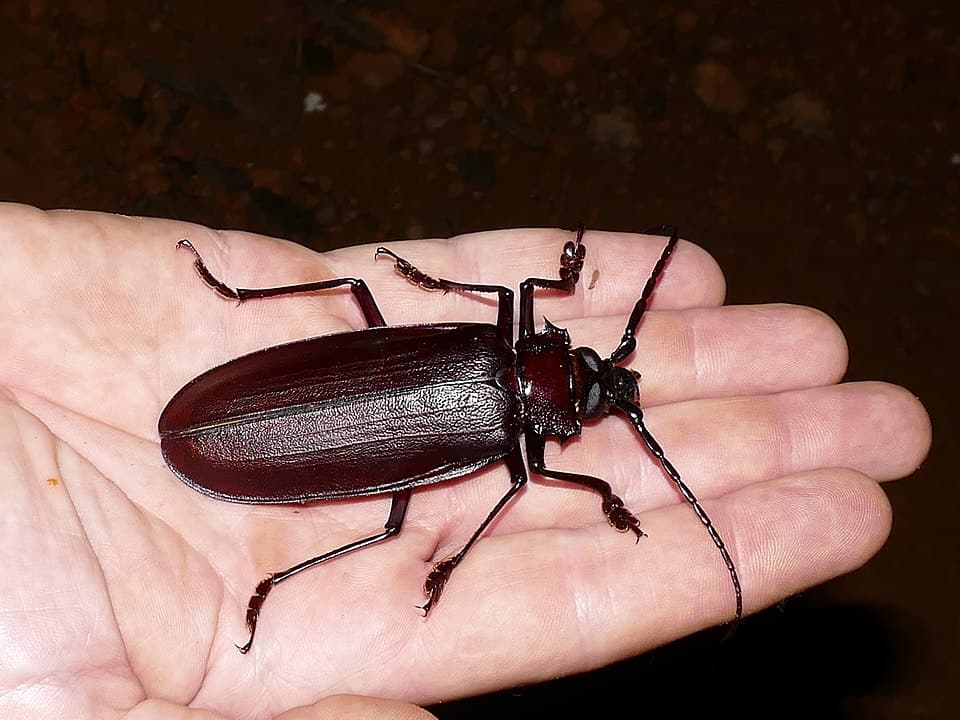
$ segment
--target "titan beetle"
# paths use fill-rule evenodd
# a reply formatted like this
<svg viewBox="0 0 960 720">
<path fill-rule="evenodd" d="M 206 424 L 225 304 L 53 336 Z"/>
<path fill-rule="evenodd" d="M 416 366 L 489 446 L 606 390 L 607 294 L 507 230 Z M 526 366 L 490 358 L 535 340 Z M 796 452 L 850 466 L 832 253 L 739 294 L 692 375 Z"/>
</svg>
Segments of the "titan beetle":
<svg viewBox="0 0 960 720">
<path fill-rule="evenodd" d="M 559 279 L 529 278 L 520 285 L 519 338 L 514 342 L 514 293 L 503 286 L 465 283 L 430 277 L 385 247 L 375 253 L 391 257 L 399 274 L 424 289 L 497 294 L 497 324 L 461 322 L 388 327 L 370 291 L 362 279 L 346 278 L 264 289 L 232 289 L 214 277 L 188 239 L 177 244 L 194 252 L 196 270 L 206 284 L 224 298 L 240 301 L 347 287 L 355 297 L 369 328 L 297 341 L 247 354 L 203 373 L 176 393 L 162 412 L 158 426 L 163 457 L 174 473 L 195 490 L 222 500 L 258 504 L 292 504 L 390 493 L 393 501 L 383 531 L 314 557 L 262 579 L 249 602 L 245 621 L 251 636 L 239 650 L 246 654 L 252 644 L 261 607 L 272 587 L 306 569 L 399 534 L 413 488 L 459 478 L 502 459 L 511 475 L 512 484 L 459 552 L 435 565 L 424 583 L 426 614 L 437 601 L 452 572 L 495 517 L 528 480 L 520 443 L 523 437 L 530 469 L 538 475 L 587 487 L 601 495 L 603 511 L 613 528 L 643 537 L 638 521 L 604 479 L 546 468 L 543 456 L 547 437 L 563 441 L 581 433 L 582 422 L 618 410 L 626 416 L 708 532 L 727 566 L 736 596 L 736 620 L 742 615 L 742 593 L 736 568 L 715 526 L 645 425 L 638 401 L 638 373 L 617 365 L 636 349 L 635 333 L 678 239 L 677 228 L 663 226 L 655 232 L 670 236 L 635 305 L 618 346 L 606 360 L 590 347 L 571 348 L 568 332 L 548 322 L 540 333 L 535 330 L 533 304 L 535 288 L 574 293 L 586 255 L 582 225 L 560 255 Z"/>
</svg>

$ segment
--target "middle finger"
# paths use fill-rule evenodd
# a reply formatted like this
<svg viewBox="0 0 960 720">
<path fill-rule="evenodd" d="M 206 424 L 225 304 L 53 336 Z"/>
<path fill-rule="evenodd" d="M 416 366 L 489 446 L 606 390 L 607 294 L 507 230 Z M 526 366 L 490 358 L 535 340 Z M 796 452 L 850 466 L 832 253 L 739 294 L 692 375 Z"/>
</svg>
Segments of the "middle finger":
<svg viewBox="0 0 960 720">
<path fill-rule="evenodd" d="M 846 370 L 847 348 L 843 335 L 831 318 L 813 308 L 781 304 L 654 311 L 645 315 L 637 334 L 637 349 L 624 363 L 641 374 L 641 403 L 644 407 L 697 398 L 771 393 L 830 384 L 838 381 Z M 606 357 L 617 344 L 624 329 L 625 317 L 606 317 L 572 321 L 567 325 L 574 347 L 587 345 Z"/>
</svg>

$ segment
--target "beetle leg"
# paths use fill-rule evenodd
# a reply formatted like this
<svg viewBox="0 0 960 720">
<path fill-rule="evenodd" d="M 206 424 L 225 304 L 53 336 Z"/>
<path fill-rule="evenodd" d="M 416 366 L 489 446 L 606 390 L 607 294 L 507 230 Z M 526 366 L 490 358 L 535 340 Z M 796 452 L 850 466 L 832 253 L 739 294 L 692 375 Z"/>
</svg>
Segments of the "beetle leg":
<svg viewBox="0 0 960 720">
<path fill-rule="evenodd" d="M 646 534 L 639 528 L 639 520 L 625 507 L 621 498 L 614 494 L 610 485 L 604 480 L 591 476 L 548 469 L 544 463 L 544 454 L 545 442 L 544 437 L 527 433 L 527 456 L 533 470 L 539 475 L 584 486 L 600 494 L 602 499 L 602 508 L 610 524 L 620 532 L 632 531 L 638 540 Z"/>
<path fill-rule="evenodd" d="M 241 653 L 247 653 L 252 645 L 260 610 L 267 596 L 273 588 L 281 582 L 307 569 L 359 549 L 376 544 L 392 537 L 400 532 L 408 504 L 413 490 L 407 489 L 393 494 L 389 517 L 384 526 L 384 532 L 346 545 L 300 563 L 284 571 L 271 574 L 259 583 L 250 599 L 246 616 L 246 623 L 251 636 L 243 646 L 236 646 Z"/>
<path fill-rule="evenodd" d="M 299 284 L 260 289 L 231 288 L 215 277 L 207 267 L 196 249 L 187 239 L 181 239 L 177 246 L 189 249 L 195 256 L 194 265 L 198 274 L 208 286 L 222 297 L 242 302 L 247 300 L 322 291 L 347 285 L 357 301 L 369 327 L 386 326 L 385 321 L 369 289 L 363 280 L 355 278 L 342 278 Z"/>
<path fill-rule="evenodd" d="M 567 242 L 560 257 L 559 279 L 535 278 L 528 278 L 520 286 L 520 338 L 532 335 L 535 331 L 535 326 L 533 310 L 533 298 L 534 288 L 558 290 L 569 294 L 573 293 L 580 276 L 587 248 L 581 243 L 585 230 L 584 225 L 579 225 L 577 232 L 576 240 Z"/>
<path fill-rule="evenodd" d="M 678 227 L 663 225 L 651 231 L 660 234 L 668 234 L 669 238 L 642 291 L 640 299 L 636 302 L 619 344 L 610 356 L 610 360 L 614 363 L 619 363 L 631 354 L 636 346 L 635 333 L 642 317 L 648 307 L 648 302 L 667 263 L 679 239 Z"/>
<path fill-rule="evenodd" d="M 426 616 L 432 607 L 438 600 L 453 570 L 463 559 L 466 554 L 493 520 L 510 500 L 527 482 L 526 468 L 518 444 L 504 459 L 511 475 L 512 485 L 487 516 L 462 549 L 453 556 L 436 564 L 426 580 L 424 586 L 424 591 L 429 599 L 420 607 Z"/>
<path fill-rule="evenodd" d="M 512 290 L 504 286 L 466 283 L 439 278 L 434 278 L 421 271 L 409 262 L 392 251 L 384 247 L 379 247 L 374 256 L 387 255 L 394 259 L 396 271 L 411 282 L 426 290 L 431 290 L 490 293 L 497 294 L 499 298 L 497 327 L 498 333 L 509 345 L 513 346 L 513 322 L 514 294 Z"/>
</svg>

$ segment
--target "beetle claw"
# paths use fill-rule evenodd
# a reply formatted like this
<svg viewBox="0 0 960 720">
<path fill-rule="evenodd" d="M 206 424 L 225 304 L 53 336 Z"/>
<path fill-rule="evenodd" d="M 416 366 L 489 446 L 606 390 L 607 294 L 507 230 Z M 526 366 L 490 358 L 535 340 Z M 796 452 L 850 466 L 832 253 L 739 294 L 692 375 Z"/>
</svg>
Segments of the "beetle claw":
<svg viewBox="0 0 960 720">
<path fill-rule="evenodd" d="M 603 501 L 603 510 L 607 517 L 609 522 L 617 531 L 622 532 L 632 531 L 636 535 L 637 541 L 646 535 L 639 526 L 639 521 L 629 510 L 625 508 L 621 499 L 615 495 L 610 498 Z"/>
<path fill-rule="evenodd" d="M 251 647 L 253 642 L 254 635 L 251 631 L 251 634 L 247 642 L 243 646 L 234 644 L 237 649 L 241 654 L 245 654 L 249 651 Z"/>
<path fill-rule="evenodd" d="M 189 250 L 199 259 L 199 253 L 189 239 L 183 238 L 177 242 L 177 248 L 185 248 Z"/>
<path fill-rule="evenodd" d="M 269 575 L 256 586 L 254 594 L 250 598 L 246 615 L 246 625 L 251 634 L 248 640 L 243 646 L 235 645 L 241 654 L 246 654 L 250 649 L 253 642 L 260 610 L 267 596 L 272 589 L 275 583 L 274 579 L 276 575 Z"/>
<path fill-rule="evenodd" d="M 456 558 L 449 558 L 436 564 L 425 581 L 424 586 L 424 591 L 428 598 L 424 605 L 417 607 L 424 611 L 425 618 L 433 606 L 439 599 L 442 593 L 444 587 L 451 573 L 458 561 Z"/>
<path fill-rule="evenodd" d="M 424 273 L 405 259 L 385 247 L 379 247 L 374 254 L 376 259 L 382 254 L 393 258 L 396 271 L 401 275 L 411 282 L 426 290 L 442 290 L 446 294 L 451 288 L 447 281 L 438 280 Z"/>
</svg>

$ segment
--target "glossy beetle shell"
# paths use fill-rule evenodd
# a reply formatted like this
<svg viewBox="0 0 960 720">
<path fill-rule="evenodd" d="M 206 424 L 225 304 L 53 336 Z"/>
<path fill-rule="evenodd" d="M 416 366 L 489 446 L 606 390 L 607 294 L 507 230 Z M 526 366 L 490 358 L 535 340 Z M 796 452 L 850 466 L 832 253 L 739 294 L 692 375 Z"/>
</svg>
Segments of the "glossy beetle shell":
<svg viewBox="0 0 960 720">
<path fill-rule="evenodd" d="M 516 353 L 499 336 L 493 324 L 452 323 L 435 325 L 377 327 L 294 342 L 254 352 L 207 371 L 184 386 L 170 401 L 158 421 L 162 452 L 167 463 L 191 488 L 224 500 L 253 503 L 285 503 L 379 494 L 463 476 L 503 457 L 516 446 L 523 426 L 522 407 L 513 371 Z"/>
</svg>

